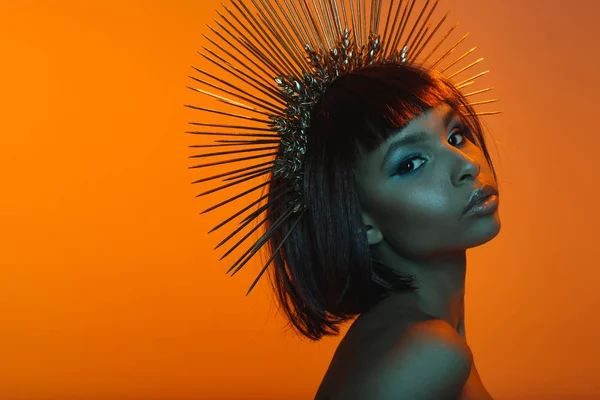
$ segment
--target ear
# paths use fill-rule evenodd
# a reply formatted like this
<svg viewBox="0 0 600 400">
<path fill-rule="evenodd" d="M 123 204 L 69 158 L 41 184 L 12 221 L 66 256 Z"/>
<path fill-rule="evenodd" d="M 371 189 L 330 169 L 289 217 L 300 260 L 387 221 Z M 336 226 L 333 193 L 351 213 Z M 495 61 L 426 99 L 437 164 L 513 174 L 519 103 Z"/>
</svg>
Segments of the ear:
<svg viewBox="0 0 600 400">
<path fill-rule="evenodd" d="M 383 240 L 383 235 L 377 226 L 377 225 L 373 218 L 367 213 L 363 211 L 362 214 L 363 223 L 365 228 L 366 233 L 369 246 L 370 245 L 375 245 L 379 243 Z"/>
</svg>

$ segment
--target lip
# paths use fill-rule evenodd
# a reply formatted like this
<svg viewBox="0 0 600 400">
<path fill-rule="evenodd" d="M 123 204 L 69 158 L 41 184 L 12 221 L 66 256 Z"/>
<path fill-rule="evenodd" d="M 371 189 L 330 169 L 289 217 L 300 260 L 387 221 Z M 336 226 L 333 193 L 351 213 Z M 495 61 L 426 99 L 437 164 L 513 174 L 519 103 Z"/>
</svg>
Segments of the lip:
<svg viewBox="0 0 600 400">
<path fill-rule="evenodd" d="M 463 215 L 468 213 L 470 211 L 476 206 L 480 206 L 486 202 L 490 197 L 495 196 L 496 201 L 498 197 L 498 190 L 494 187 L 490 185 L 486 185 L 475 189 L 472 193 L 470 197 L 468 202 L 463 211 Z"/>
</svg>

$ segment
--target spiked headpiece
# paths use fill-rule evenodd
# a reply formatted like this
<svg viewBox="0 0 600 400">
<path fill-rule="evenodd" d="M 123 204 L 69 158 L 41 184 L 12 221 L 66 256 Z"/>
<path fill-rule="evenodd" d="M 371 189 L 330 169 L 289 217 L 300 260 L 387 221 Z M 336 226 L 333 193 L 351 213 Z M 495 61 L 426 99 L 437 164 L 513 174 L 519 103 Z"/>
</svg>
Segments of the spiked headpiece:
<svg viewBox="0 0 600 400">
<path fill-rule="evenodd" d="M 223 160 L 191 166 L 197 168 L 232 166 L 227 171 L 192 182 L 207 182 L 222 178 L 223 183 L 197 196 L 202 196 L 265 177 L 281 177 L 288 183 L 286 192 L 294 195 L 285 213 L 228 269 L 235 274 L 249 261 L 286 221 L 293 219 L 292 227 L 273 251 L 278 253 L 307 208 L 302 195 L 303 179 L 303 164 L 311 111 L 331 83 L 340 76 L 367 65 L 389 63 L 416 65 L 439 72 L 460 91 L 489 71 L 480 72 L 466 78 L 455 79 L 481 62 L 481 58 L 462 66 L 462 61 L 474 51 L 474 47 L 447 63 L 448 56 L 467 38 L 466 34 L 440 52 L 442 46 L 458 24 L 454 25 L 438 38 L 434 38 L 447 18 L 448 13 L 436 23 L 430 22 L 439 2 L 427 0 L 420 11 L 414 11 L 416 0 L 392 2 L 386 8 L 380 0 L 231 0 L 231 6 L 222 5 L 223 10 L 214 21 L 217 27 L 208 26 L 213 36 L 203 35 L 212 48 L 204 47 L 200 54 L 206 64 L 205 68 L 194 68 L 202 77 L 190 77 L 204 88 L 190 88 L 202 94 L 206 100 L 215 101 L 218 106 L 212 108 L 193 106 L 187 107 L 218 115 L 221 119 L 218 123 L 190 122 L 204 130 L 187 133 L 222 137 L 210 145 L 195 145 L 190 147 L 224 149 L 232 147 L 237 150 L 221 150 L 195 155 L 191 158 L 227 157 Z M 212 229 L 209 233 L 240 219 L 239 226 L 216 247 L 222 246 L 258 218 L 268 208 L 268 194 L 246 203 L 242 208 Z M 252 195 L 272 181 L 268 179 L 207 209 L 204 213 Z M 264 218 L 224 254 L 223 259 L 244 242 L 264 222 Z M 273 253 L 248 290 L 253 288 L 274 258 Z M 468 97 L 488 92 L 491 87 L 462 94 Z M 497 100 L 470 102 L 472 106 L 489 103 Z M 233 166 L 248 161 L 250 166 L 239 168 Z M 478 115 L 496 114 L 488 111 L 474 113 Z M 447 73 L 452 67 L 459 68 L 451 73 Z"/>
</svg>

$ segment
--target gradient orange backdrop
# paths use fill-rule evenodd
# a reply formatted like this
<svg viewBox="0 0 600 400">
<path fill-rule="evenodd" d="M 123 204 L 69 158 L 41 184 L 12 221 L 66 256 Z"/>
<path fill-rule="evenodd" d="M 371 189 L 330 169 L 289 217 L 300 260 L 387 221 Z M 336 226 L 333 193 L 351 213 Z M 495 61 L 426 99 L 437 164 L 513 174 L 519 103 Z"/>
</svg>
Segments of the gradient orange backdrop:
<svg viewBox="0 0 600 400">
<path fill-rule="evenodd" d="M 216 262 L 221 254 L 211 251 L 219 239 L 205 235 L 221 215 L 198 216 L 209 204 L 190 183 L 199 176 L 189 169 L 192 139 L 183 133 L 198 115 L 183 104 L 198 104 L 200 98 L 188 89 L 204 31 L 220 1 L 3 1 L 0 10 L 0 339 L 0 399 L 312 399 L 340 337 L 312 344 L 283 331 L 284 320 L 277 314 L 264 280 L 248 298 L 243 295 L 260 267 L 256 262 L 231 279 L 224 273 L 229 264 Z M 467 335 L 484 383 L 496 399 L 600 399 L 598 327 L 600 323 L 597 244 L 599 220 L 597 188 L 600 141 L 598 123 L 599 1 L 444 0 L 439 7 L 452 9 L 451 17 L 462 22 L 483 55 L 504 114 L 484 119 L 499 149 L 494 155 L 501 182 L 503 231 L 495 241 L 470 251 L 467 282 Z"/>
</svg>

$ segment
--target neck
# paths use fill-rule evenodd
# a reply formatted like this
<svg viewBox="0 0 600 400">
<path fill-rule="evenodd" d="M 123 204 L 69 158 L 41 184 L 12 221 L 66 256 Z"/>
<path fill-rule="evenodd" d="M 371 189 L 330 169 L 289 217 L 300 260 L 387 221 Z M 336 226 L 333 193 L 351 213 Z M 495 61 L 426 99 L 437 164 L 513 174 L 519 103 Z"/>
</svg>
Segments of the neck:
<svg viewBox="0 0 600 400">
<path fill-rule="evenodd" d="M 413 304 L 421 311 L 436 318 L 444 320 L 456 329 L 465 338 L 464 319 L 464 306 L 466 263 L 466 251 L 434 259 L 421 260 L 407 259 L 399 259 L 395 253 L 393 257 L 385 257 L 379 260 L 386 265 L 392 266 L 403 274 L 409 274 L 415 277 L 417 288 L 415 292 L 409 295 Z M 404 302 L 407 295 L 403 295 L 397 299 Z"/>
<path fill-rule="evenodd" d="M 420 265 L 418 270 L 415 274 L 419 287 L 415 293 L 424 311 L 435 317 L 445 320 L 458 330 L 459 326 L 464 319 L 464 306 L 466 263 L 466 256 L 464 252 L 459 255 L 450 259 Z"/>
</svg>

